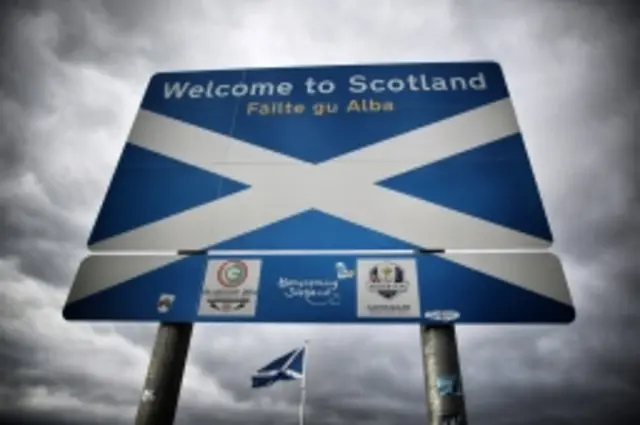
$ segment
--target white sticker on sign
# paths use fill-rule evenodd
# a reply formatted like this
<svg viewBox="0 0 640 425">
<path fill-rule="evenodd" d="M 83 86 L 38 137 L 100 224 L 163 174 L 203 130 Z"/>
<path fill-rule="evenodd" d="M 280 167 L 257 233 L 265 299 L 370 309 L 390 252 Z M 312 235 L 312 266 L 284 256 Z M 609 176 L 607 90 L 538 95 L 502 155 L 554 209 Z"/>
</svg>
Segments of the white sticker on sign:
<svg viewBox="0 0 640 425">
<path fill-rule="evenodd" d="M 257 295 L 260 278 L 261 260 L 255 260 L 232 259 L 226 260 L 215 259 L 208 262 L 203 289 L 200 302 L 199 315 L 222 315 L 245 316 L 256 316 Z"/>
<path fill-rule="evenodd" d="M 420 310 L 419 293 L 416 260 L 411 258 L 395 258 L 393 259 L 358 259 L 357 264 L 357 295 L 358 317 L 377 317 L 381 318 L 396 317 L 420 317 Z"/>
</svg>

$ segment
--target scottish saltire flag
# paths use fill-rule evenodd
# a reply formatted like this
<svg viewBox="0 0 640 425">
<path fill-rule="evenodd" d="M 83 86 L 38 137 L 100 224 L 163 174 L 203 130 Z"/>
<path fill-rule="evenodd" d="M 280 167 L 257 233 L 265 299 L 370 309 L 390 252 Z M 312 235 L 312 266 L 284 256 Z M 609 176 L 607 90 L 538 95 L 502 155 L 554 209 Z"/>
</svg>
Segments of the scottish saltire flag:
<svg viewBox="0 0 640 425">
<path fill-rule="evenodd" d="M 270 386 L 279 381 L 289 381 L 303 378 L 305 367 L 305 347 L 300 347 L 284 355 L 277 358 L 265 366 L 258 370 L 252 378 L 252 388 L 258 388 Z"/>
<path fill-rule="evenodd" d="M 273 250 L 544 249 L 548 248 L 553 240 L 502 70 L 498 64 L 490 62 L 416 63 L 221 70 L 160 73 L 151 78 L 88 243 L 92 251 Z"/>
</svg>

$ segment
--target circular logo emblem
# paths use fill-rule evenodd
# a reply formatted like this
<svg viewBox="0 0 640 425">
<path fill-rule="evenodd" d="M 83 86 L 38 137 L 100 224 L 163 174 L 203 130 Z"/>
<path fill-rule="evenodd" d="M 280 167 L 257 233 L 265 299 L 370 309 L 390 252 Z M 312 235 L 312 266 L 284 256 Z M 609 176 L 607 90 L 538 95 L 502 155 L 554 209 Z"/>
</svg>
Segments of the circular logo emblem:
<svg viewBox="0 0 640 425">
<path fill-rule="evenodd" d="M 448 322 L 457 320 L 460 316 L 460 312 L 453 310 L 431 310 L 433 311 L 428 311 L 424 313 L 424 317 L 432 320 Z"/>
<path fill-rule="evenodd" d="M 241 261 L 231 260 L 232 261 L 227 261 L 220 266 L 217 273 L 217 278 L 220 284 L 226 287 L 236 287 L 241 285 L 245 282 L 248 275 L 248 269 L 246 264 Z"/>
</svg>

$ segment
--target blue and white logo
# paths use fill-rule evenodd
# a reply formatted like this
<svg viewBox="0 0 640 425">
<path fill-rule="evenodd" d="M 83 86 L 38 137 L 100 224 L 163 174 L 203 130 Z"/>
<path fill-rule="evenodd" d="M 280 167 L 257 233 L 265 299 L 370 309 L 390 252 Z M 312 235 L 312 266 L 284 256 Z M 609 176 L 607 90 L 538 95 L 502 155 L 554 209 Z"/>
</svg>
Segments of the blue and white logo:
<svg viewBox="0 0 640 425">
<path fill-rule="evenodd" d="M 278 282 L 278 287 L 282 290 L 285 297 L 289 299 L 298 298 L 303 300 L 311 306 L 339 306 L 341 302 L 339 291 L 339 284 L 338 280 L 319 279 L 297 279 L 281 277 Z"/>
<path fill-rule="evenodd" d="M 424 312 L 424 317 L 435 321 L 446 322 L 452 322 L 460 318 L 460 313 L 455 310 L 432 310 Z"/>
<path fill-rule="evenodd" d="M 352 270 L 348 269 L 346 265 L 342 262 L 337 262 L 336 265 L 336 270 L 337 276 L 339 280 L 355 278 L 355 270 Z"/>
</svg>

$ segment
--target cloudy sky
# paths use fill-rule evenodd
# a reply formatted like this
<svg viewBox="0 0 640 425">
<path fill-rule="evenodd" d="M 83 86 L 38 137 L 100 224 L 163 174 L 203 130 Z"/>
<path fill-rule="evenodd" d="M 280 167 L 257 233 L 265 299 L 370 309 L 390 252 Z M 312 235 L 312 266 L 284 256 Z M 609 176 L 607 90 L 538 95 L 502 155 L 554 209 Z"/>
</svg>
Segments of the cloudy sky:
<svg viewBox="0 0 640 425">
<path fill-rule="evenodd" d="M 470 423 L 499 425 L 640 423 L 640 412 L 632 402 L 640 400 L 640 340 L 640 268 L 637 253 L 640 248 L 640 146 L 640 12 L 636 1 L 524 0 L 427 1 L 263 0 L 227 1 L 2 1 L 0 14 L 0 424 L 131 424 L 139 396 L 156 326 L 65 323 L 60 312 L 79 260 L 85 255 L 85 243 L 150 74 L 162 70 L 342 63 L 492 59 L 503 65 L 556 240 L 554 249 L 562 259 L 577 308 L 577 321 L 569 326 L 460 327 L 459 336 Z M 426 417 L 417 328 L 413 327 L 330 327 L 201 325 L 195 328 L 176 424 L 283 424 L 295 422 L 296 385 L 252 393 L 247 387 L 248 375 L 270 355 L 277 355 L 310 336 L 316 346 L 309 372 L 309 424 L 420 424 Z"/>
</svg>

